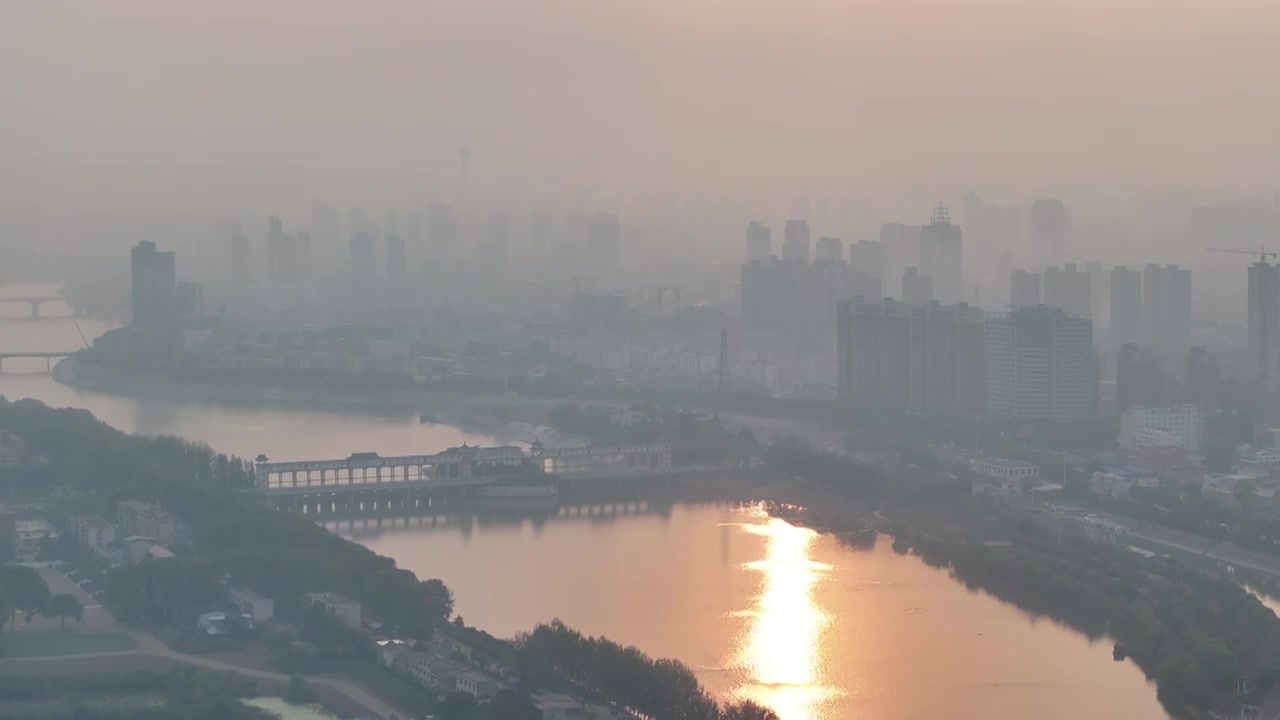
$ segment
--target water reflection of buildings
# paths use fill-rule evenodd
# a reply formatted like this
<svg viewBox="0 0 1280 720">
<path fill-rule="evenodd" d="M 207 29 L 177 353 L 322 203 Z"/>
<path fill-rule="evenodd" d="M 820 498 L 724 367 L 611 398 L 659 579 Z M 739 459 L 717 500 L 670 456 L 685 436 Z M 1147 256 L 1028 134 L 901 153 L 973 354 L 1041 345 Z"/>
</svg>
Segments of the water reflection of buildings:
<svg viewBox="0 0 1280 720">
<path fill-rule="evenodd" d="M 821 706 L 835 691 L 823 684 L 820 663 L 821 634 L 829 619 L 814 599 L 813 588 L 832 567 L 809 558 L 809 549 L 819 534 L 810 529 L 794 526 L 779 518 L 769 518 L 760 510 L 761 522 L 743 525 L 748 533 L 766 538 L 766 558 L 745 565 L 747 569 L 762 573 L 761 592 L 749 614 L 752 619 L 739 645 L 735 664 L 746 673 L 749 680 L 735 692 L 740 697 L 753 700 L 771 708 L 784 720 L 810 720 L 817 717 Z"/>
<path fill-rule="evenodd" d="M 720 507 L 743 506 L 747 503 L 723 501 L 699 501 L 676 497 L 652 497 L 598 497 L 562 499 L 557 508 L 538 511 L 507 511 L 488 506 L 481 502 L 468 502 L 436 507 L 425 505 L 416 508 L 384 510 L 374 510 L 337 515 L 316 515 L 315 519 L 326 529 L 350 539 L 360 541 L 395 532 L 430 530 L 459 532 L 464 535 L 488 528 L 518 527 L 530 522 L 536 530 L 551 522 L 610 523 L 621 518 L 651 516 L 670 518 L 675 505 L 712 505 Z"/>
</svg>

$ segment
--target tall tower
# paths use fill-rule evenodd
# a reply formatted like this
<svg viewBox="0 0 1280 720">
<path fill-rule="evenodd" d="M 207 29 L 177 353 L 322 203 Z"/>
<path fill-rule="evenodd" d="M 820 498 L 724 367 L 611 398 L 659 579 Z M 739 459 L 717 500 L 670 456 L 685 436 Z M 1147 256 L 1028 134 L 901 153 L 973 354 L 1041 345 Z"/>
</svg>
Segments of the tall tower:
<svg viewBox="0 0 1280 720">
<path fill-rule="evenodd" d="M 952 224 L 948 208 L 940 206 L 934 208 L 930 224 L 921 228 L 920 241 L 920 273 L 932 277 L 935 298 L 944 304 L 953 304 L 965 301 L 964 292 L 963 257 L 963 234 L 960 226 Z"/>
<path fill-rule="evenodd" d="M 1280 267 L 1268 262 L 1265 254 L 1248 269 L 1248 310 L 1247 325 L 1249 349 L 1255 360 L 1255 370 L 1259 378 L 1267 379 L 1273 374 L 1276 355 L 1275 350 L 1280 340 Z"/>
<path fill-rule="evenodd" d="M 1035 306 L 1041 304 L 1041 277 L 1039 273 L 1029 272 L 1023 269 L 1015 269 L 1011 275 L 1010 284 L 1010 305 L 1014 307 Z"/>
<path fill-rule="evenodd" d="M 772 254 L 771 228 L 758 221 L 751 221 L 748 226 L 747 233 L 747 262 L 765 262 Z"/>
<path fill-rule="evenodd" d="M 142 241 L 131 249 L 132 307 L 131 326 L 149 332 L 163 332 L 176 329 L 176 271 L 175 256 L 172 251 L 163 252 L 158 250 L 154 242 Z"/>
<path fill-rule="evenodd" d="M 1191 271 L 1175 265 L 1160 266 L 1149 263 L 1143 271 L 1143 325 L 1149 344 L 1164 353 L 1181 357 L 1190 348 L 1191 302 Z"/>
<path fill-rule="evenodd" d="M 1118 346 L 1139 341 L 1142 333 L 1142 273 L 1137 270 L 1130 270 L 1123 266 L 1116 266 L 1110 273 L 1110 332 L 1113 345 Z"/>
<path fill-rule="evenodd" d="M 783 258 L 808 263 L 810 258 L 810 229 L 806 220 L 788 220 L 785 225 L 784 238 L 782 249 Z"/>
</svg>

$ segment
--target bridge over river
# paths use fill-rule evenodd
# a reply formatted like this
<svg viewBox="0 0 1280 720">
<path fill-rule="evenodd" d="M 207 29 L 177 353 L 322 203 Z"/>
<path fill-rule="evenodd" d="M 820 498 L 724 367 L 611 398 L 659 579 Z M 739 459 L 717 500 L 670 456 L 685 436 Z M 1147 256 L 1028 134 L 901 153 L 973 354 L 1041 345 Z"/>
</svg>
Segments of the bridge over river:
<svg viewBox="0 0 1280 720">
<path fill-rule="evenodd" d="M 562 482 L 634 481 L 731 468 L 715 464 L 673 465 L 671 447 L 663 442 L 639 445 L 552 449 L 537 447 L 528 450 L 515 446 L 483 447 L 461 446 L 435 454 L 385 457 L 373 452 L 355 453 L 343 459 L 273 462 L 261 456 L 254 466 L 256 490 L 273 499 L 278 506 L 314 502 L 362 502 L 393 494 L 400 498 L 408 494 L 464 494 L 473 489 L 527 479 L 538 469 Z"/>
</svg>

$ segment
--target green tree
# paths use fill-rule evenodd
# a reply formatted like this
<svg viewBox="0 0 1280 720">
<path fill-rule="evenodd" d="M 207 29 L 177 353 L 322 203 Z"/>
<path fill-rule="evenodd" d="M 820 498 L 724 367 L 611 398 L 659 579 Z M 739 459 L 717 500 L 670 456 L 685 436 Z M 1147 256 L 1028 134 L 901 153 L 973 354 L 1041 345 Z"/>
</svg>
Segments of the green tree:
<svg viewBox="0 0 1280 720">
<path fill-rule="evenodd" d="M 11 621 L 18 611 L 25 613 L 28 620 L 46 606 L 50 597 L 50 592 L 43 579 L 35 569 L 23 566 L 0 566 L 0 591 L 7 595 L 12 602 Z"/>
<path fill-rule="evenodd" d="M 15 606 L 6 593 L 0 590 L 0 635 L 3 635 L 5 625 L 13 615 L 15 611 Z"/>
<path fill-rule="evenodd" d="M 725 707 L 721 713 L 721 720 L 779 720 L 777 714 L 768 708 L 751 701 L 746 701 Z"/>
<path fill-rule="evenodd" d="M 61 628 L 65 630 L 65 619 L 72 616 L 78 621 L 83 620 L 83 605 L 77 597 L 69 593 L 60 593 L 52 596 L 42 612 L 47 617 L 59 617 Z"/>
<path fill-rule="evenodd" d="M 479 704 L 474 694 L 464 691 L 456 691 L 448 694 L 436 705 L 436 716 L 441 720 L 468 720 Z"/>
<path fill-rule="evenodd" d="M 540 720 L 543 715 L 529 695 L 508 688 L 504 688 L 496 693 L 484 706 L 486 720 Z"/>
</svg>

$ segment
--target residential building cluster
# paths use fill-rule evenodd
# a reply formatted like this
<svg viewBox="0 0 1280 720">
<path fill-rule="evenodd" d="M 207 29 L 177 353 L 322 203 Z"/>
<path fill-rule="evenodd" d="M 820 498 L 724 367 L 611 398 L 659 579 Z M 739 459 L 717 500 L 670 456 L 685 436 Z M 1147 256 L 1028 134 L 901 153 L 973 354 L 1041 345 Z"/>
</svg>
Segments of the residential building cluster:
<svg viewBox="0 0 1280 720">
<path fill-rule="evenodd" d="M 170 546 L 190 541 L 190 530 L 184 523 L 162 508 L 158 503 L 130 500 L 117 503 L 118 522 L 121 536 L 135 536 L 149 539 L 162 546 Z"/>
<path fill-rule="evenodd" d="M 1098 415 L 1097 362 L 1093 347 L 1091 322 L 1045 306 L 1026 306 L 990 318 L 980 309 L 963 304 L 911 306 L 888 299 L 874 303 L 858 299 L 841 302 L 838 313 L 838 386 L 840 398 L 854 406 L 877 410 L 990 415 L 1033 419 L 1076 420 Z"/>
<path fill-rule="evenodd" d="M 187 543 L 190 538 L 188 527 L 162 508 L 159 504 L 139 501 L 122 501 L 117 504 L 117 516 L 114 522 L 97 515 L 72 515 L 69 529 L 72 537 L 80 544 L 98 554 L 112 564 L 135 563 L 148 559 L 161 559 L 173 557 L 170 547 Z"/>
<path fill-rule="evenodd" d="M 0 429 L 0 470 L 16 470 L 21 468 L 36 469 L 46 466 L 49 461 L 45 456 L 29 452 L 27 441 L 21 436 L 8 430 Z"/>
</svg>

